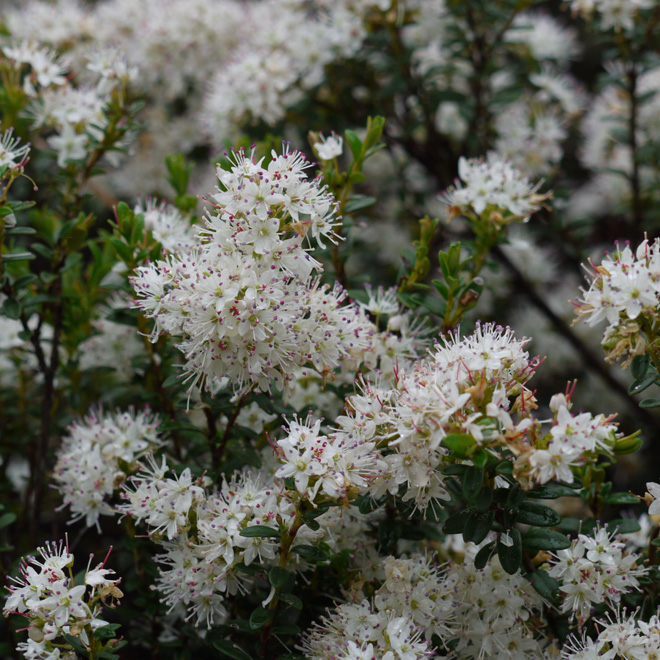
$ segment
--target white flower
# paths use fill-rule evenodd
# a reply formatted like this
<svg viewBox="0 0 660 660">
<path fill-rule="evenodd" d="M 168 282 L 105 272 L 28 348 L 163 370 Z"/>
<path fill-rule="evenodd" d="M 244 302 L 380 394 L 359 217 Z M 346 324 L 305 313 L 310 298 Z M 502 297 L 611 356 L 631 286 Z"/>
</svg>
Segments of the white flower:
<svg viewBox="0 0 660 660">
<path fill-rule="evenodd" d="M 315 143 L 313 146 L 316 153 L 321 160 L 329 161 L 341 155 L 343 151 L 343 138 L 337 135 L 333 132 L 328 138 L 320 136 L 320 141 Z"/>
<path fill-rule="evenodd" d="M 646 486 L 647 490 L 653 499 L 649 507 L 648 511 L 648 515 L 656 515 L 660 514 L 660 485 L 652 482 L 647 482 Z"/>
<path fill-rule="evenodd" d="M 67 123 L 63 126 L 60 134 L 52 136 L 47 139 L 49 146 L 57 152 L 57 162 L 59 167 L 65 167 L 68 162 L 84 159 L 87 155 L 88 136 L 84 133 L 78 133 L 72 124 Z"/>
</svg>

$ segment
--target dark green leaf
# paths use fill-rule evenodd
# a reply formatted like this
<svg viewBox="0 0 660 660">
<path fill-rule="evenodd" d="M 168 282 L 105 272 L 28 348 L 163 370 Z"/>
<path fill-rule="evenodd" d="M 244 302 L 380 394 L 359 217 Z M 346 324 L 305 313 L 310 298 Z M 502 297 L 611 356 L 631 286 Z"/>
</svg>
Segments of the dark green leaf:
<svg viewBox="0 0 660 660">
<path fill-rule="evenodd" d="M 293 594 L 289 593 L 280 594 L 280 600 L 286 603 L 295 609 L 299 610 L 303 610 L 303 603 L 299 597 Z"/>
<path fill-rule="evenodd" d="M 84 647 L 81 642 L 78 638 L 68 634 L 64 633 L 63 632 L 63 636 L 68 644 L 72 647 L 77 651 L 85 655 L 86 655 Z"/>
<path fill-rule="evenodd" d="M 256 630 L 261 628 L 272 619 L 274 615 L 274 611 L 265 608 L 260 606 L 255 609 L 251 614 L 249 620 L 249 624 L 252 629 Z"/>
<path fill-rule="evenodd" d="M 635 395 L 643 391 L 649 387 L 654 384 L 658 377 L 657 372 L 653 371 L 652 373 L 647 375 L 640 379 L 635 380 L 628 388 L 628 393 L 631 395 Z"/>
<path fill-rule="evenodd" d="M 609 533 L 615 532 L 620 534 L 624 534 L 638 532 L 641 528 L 637 520 L 630 518 L 620 518 L 609 521 L 606 526 Z"/>
<path fill-rule="evenodd" d="M 228 640 L 217 640 L 213 642 L 213 646 L 222 654 L 234 660 L 252 660 L 252 657 L 236 644 Z"/>
<path fill-rule="evenodd" d="M 463 531 L 463 537 L 466 542 L 472 542 L 478 545 L 484 540 L 490 531 L 494 518 L 494 511 L 485 512 L 473 511 L 467 518 Z"/>
<path fill-rule="evenodd" d="M 450 515 L 443 525 L 443 532 L 447 534 L 462 534 L 468 518 L 472 511 L 472 509 L 465 510 L 462 510 Z"/>
<path fill-rule="evenodd" d="M 107 624 L 98 628 L 94 632 L 94 636 L 98 639 L 106 639 L 114 637 L 117 631 L 121 626 L 117 623 L 112 624 Z"/>
<path fill-rule="evenodd" d="M 571 544 L 570 539 L 563 534 L 546 528 L 532 527 L 528 531 L 523 540 L 523 547 L 532 551 L 547 550 L 559 550 L 568 548 Z"/>
<path fill-rule="evenodd" d="M 275 634 L 294 636 L 300 635 L 301 629 L 296 624 L 290 623 L 280 623 L 273 626 L 272 631 Z"/>
<path fill-rule="evenodd" d="M 644 354 L 642 355 L 636 355 L 631 362 L 630 369 L 632 375 L 635 380 L 639 380 L 645 377 L 651 365 L 651 360 L 650 355 Z"/>
<path fill-rule="evenodd" d="M 496 466 L 496 473 L 511 475 L 513 471 L 513 463 L 510 461 L 503 461 Z"/>
<path fill-rule="evenodd" d="M 268 576 L 271 586 L 277 588 L 281 588 L 285 586 L 292 574 L 284 568 L 276 567 L 270 569 Z"/>
<path fill-rule="evenodd" d="M 611 505 L 634 505 L 640 503 L 640 499 L 636 496 L 630 493 L 618 492 L 620 493 L 612 493 L 607 496 L 603 499 L 603 503 Z"/>
<path fill-rule="evenodd" d="M 543 505 L 534 502 L 524 501 L 519 505 L 517 517 L 517 521 L 520 523 L 542 527 L 549 527 L 557 525 L 561 520 L 561 515 L 552 509 Z"/>
<path fill-rule="evenodd" d="M 2 311 L 3 315 L 10 319 L 16 320 L 20 318 L 22 309 L 20 303 L 15 299 L 11 298 L 6 298 L 2 304 Z"/>
<path fill-rule="evenodd" d="M 514 528 L 508 531 L 510 544 L 502 542 L 503 535 L 499 535 L 497 543 L 497 553 L 503 568 L 508 574 L 515 574 L 520 568 L 522 561 L 522 540 L 519 530 Z"/>
<path fill-rule="evenodd" d="M 639 404 L 639 408 L 655 408 L 660 407 L 660 398 L 647 398 L 642 400 Z M 641 445 L 641 440 L 640 443 Z"/>
<path fill-rule="evenodd" d="M 324 551 L 317 547 L 309 545 L 298 545 L 292 548 L 292 552 L 294 552 L 306 560 L 312 562 L 326 561 L 328 558 Z"/>
<path fill-rule="evenodd" d="M 489 543 L 480 549 L 475 557 L 474 562 L 475 568 L 479 570 L 483 569 L 487 564 L 495 549 L 495 541 Z"/>
<path fill-rule="evenodd" d="M 4 528 L 13 523 L 17 518 L 16 514 L 9 512 L 0 515 L 0 529 Z"/>
<path fill-rule="evenodd" d="M 10 229 L 7 229 L 5 233 L 11 235 L 33 235 L 37 233 L 33 227 L 21 226 L 17 226 Z"/>
<path fill-rule="evenodd" d="M 482 488 L 484 476 L 484 470 L 475 466 L 469 466 L 462 480 L 462 489 L 464 497 L 469 501 L 473 501 L 478 495 Z"/>
<path fill-rule="evenodd" d="M 250 538 L 253 537 L 267 537 L 280 538 L 280 532 L 273 528 L 263 525 L 253 525 L 242 529 L 240 532 L 241 536 Z"/>
<path fill-rule="evenodd" d="M 36 257 L 35 255 L 29 252 L 16 252 L 14 253 L 9 253 L 1 255 L 4 262 L 11 262 L 31 260 L 35 259 Z"/>
<path fill-rule="evenodd" d="M 526 576 L 527 579 L 541 597 L 553 603 L 557 603 L 559 592 L 559 583 L 553 578 L 544 569 L 539 569 L 532 573 L 528 573 Z"/>
</svg>

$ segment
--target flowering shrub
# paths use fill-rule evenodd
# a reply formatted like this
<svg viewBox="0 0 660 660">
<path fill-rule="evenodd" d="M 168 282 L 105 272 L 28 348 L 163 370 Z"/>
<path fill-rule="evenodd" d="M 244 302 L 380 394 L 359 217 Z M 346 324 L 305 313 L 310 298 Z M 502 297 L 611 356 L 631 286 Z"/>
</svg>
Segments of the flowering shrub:
<svg viewBox="0 0 660 660">
<path fill-rule="evenodd" d="M 0 562 L 5 579 L 0 656 L 44 660 L 114 660 L 124 658 L 271 660 L 642 660 L 660 654 L 658 420 L 660 373 L 660 274 L 658 118 L 660 9 L 649 1 L 268 0 L 33 0 L 7 3 L 0 17 Z"/>
</svg>

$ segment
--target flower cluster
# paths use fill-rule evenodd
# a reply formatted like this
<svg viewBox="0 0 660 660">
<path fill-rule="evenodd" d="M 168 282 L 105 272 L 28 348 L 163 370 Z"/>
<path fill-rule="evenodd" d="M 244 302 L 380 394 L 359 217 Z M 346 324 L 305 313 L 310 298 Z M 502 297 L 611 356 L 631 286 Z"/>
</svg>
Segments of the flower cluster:
<svg viewBox="0 0 660 660">
<path fill-rule="evenodd" d="M 592 265 L 594 272 L 589 274 L 589 289 L 582 289 L 582 297 L 576 303 L 576 313 L 590 325 L 595 325 L 605 320 L 609 323 L 603 336 L 602 343 L 609 360 L 624 359 L 624 365 L 628 364 L 634 356 L 645 352 L 648 340 L 653 338 L 653 333 L 648 334 L 652 324 L 657 320 L 660 303 L 660 238 L 651 243 L 645 239 L 634 252 L 629 245 L 604 258 L 600 265 Z"/>
<path fill-rule="evenodd" d="M 240 152 L 235 152 L 230 170 L 217 169 L 222 189 L 211 197 L 215 210 L 209 214 L 196 246 L 138 269 L 132 283 L 139 297 L 137 303 L 155 322 L 152 341 L 162 332 L 183 337 L 178 345 L 187 358 L 185 369 L 197 382 L 204 381 L 209 385 L 226 377 L 238 389 L 281 387 L 292 378 L 292 369 L 311 363 L 320 374 L 332 369 L 344 358 L 368 348 L 372 325 L 362 318 L 355 306 L 342 304 L 346 293 L 339 287 L 321 286 L 312 274 L 321 268 L 303 246 L 303 240 L 332 238 L 337 204 L 318 179 L 308 180 L 304 171 L 310 166 L 301 153 L 285 150 L 280 156 L 274 153 L 267 167 Z"/>
<path fill-rule="evenodd" d="M 276 442 L 279 448 L 278 456 L 282 464 L 275 476 L 282 478 L 293 477 L 297 490 L 312 502 L 323 497 L 347 501 L 366 489 L 373 480 L 380 476 L 386 465 L 375 448 L 375 442 L 362 442 L 359 436 L 355 437 L 350 434 L 338 432 L 322 436 L 320 428 L 322 421 L 309 418 L 303 422 L 297 419 L 288 423 L 288 437 Z"/>
<path fill-rule="evenodd" d="M 375 497 L 398 492 L 401 486 L 406 486 L 404 501 L 412 500 L 420 509 L 426 509 L 434 499 L 449 499 L 441 469 L 449 452 L 442 442 L 451 434 L 470 435 L 474 447 L 491 445 L 500 435 L 497 418 L 509 419 L 510 398 L 530 396 L 523 384 L 531 377 L 538 362 L 530 359 L 524 348 L 525 340 L 516 340 L 511 331 L 487 323 L 467 337 L 451 336 L 438 345 L 427 359 L 415 363 L 408 372 L 400 373 L 394 387 L 390 389 L 365 382 L 360 393 L 348 398 L 347 414 L 336 419 L 340 431 L 366 443 L 375 442 L 382 455 L 387 467 L 373 482 L 369 490 Z"/>
<path fill-rule="evenodd" d="M 30 110 L 35 128 L 44 129 L 50 133 L 46 143 L 57 153 L 57 165 L 64 168 L 70 163 L 80 161 L 88 157 L 98 143 L 104 142 L 107 132 L 114 133 L 119 117 L 111 117 L 112 112 L 118 110 L 126 112 L 125 89 L 138 74 L 134 68 L 128 67 L 123 56 L 114 50 L 105 51 L 89 55 L 88 71 L 91 82 L 76 82 L 68 74 L 68 66 L 56 53 L 48 48 L 26 42 L 20 42 L 3 47 L 3 52 L 13 67 L 19 70 L 25 70 L 23 85 L 26 95 L 33 98 Z M 129 135 L 113 135 L 104 146 L 104 150 L 119 146 L 127 147 Z"/>
<path fill-rule="evenodd" d="M 236 568 L 239 563 L 247 566 L 257 561 L 262 565 L 278 565 L 280 546 L 277 531 L 290 529 L 294 523 L 295 507 L 285 495 L 280 485 L 265 482 L 261 475 L 237 474 L 223 483 L 220 489 L 209 493 L 192 479 L 189 469 L 185 469 L 179 476 L 166 476 L 169 471 L 164 457 L 160 466 L 152 458 L 131 481 L 134 488 L 125 487 L 125 503 L 117 507 L 121 512 L 147 524 L 151 538 L 164 546 L 165 553 L 159 556 L 160 574 L 157 586 L 170 610 L 183 618 L 196 617 L 196 623 L 209 626 L 222 620 L 226 613 L 223 603 L 227 593 L 234 594 L 251 584 L 251 577 Z M 304 524 L 295 534 L 295 545 L 304 545 L 322 538 L 324 532 L 314 532 Z M 268 535 L 250 535 L 249 527 L 266 526 L 276 533 Z M 298 568 L 305 568 L 305 563 L 298 555 Z"/>
<path fill-rule="evenodd" d="M 115 572 L 105 568 L 105 562 L 85 572 L 84 584 L 74 585 L 72 567 L 75 559 L 65 544 L 50 543 L 38 549 L 41 559 L 34 557 L 22 558 L 20 578 L 11 578 L 15 584 L 9 585 L 9 593 L 3 609 L 3 615 L 20 614 L 28 620 L 28 641 L 18 645 L 18 649 L 29 660 L 40 658 L 60 658 L 60 649 L 72 649 L 65 637 L 69 635 L 76 638 L 88 649 L 95 630 L 105 625 L 105 621 L 99 618 L 103 603 L 113 608 L 123 595 L 118 586 L 120 579 L 115 580 L 107 578 Z"/>
<path fill-rule="evenodd" d="M 137 459 L 163 445 L 158 433 L 160 418 L 148 410 L 137 412 L 132 409 L 126 412 L 103 413 L 101 409 L 90 412 L 87 416 L 71 425 L 58 452 L 53 478 L 56 487 L 63 496 L 64 504 L 69 506 L 74 520 L 84 519 L 87 526 L 96 525 L 100 532 L 99 516 L 104 515 L 114 515 L 114 510 L 109 501 L 115 491 L 138 466 Z"/>
<path fill-rule="evenodd" d="M 465 550 L 465 560 L 459 564 L 450 564 L 447 580 L 453 588 L 454 615 L 458 626 L 454 633 L 459 640 L 456 649 L 458 657 L 474 660 L 487 657 L 496 660 L 508 660 L 512 658 L 528 660 L 535 660 L 541 657 L 541 645 L 533 633 L 537 614 L 542 609 L 542 601 L 529 582 L 519 573 L 511 575 L 504 571 L 498 558 L 494 557 L 484 569 L 475 569 L 474 558 L 479 548 L 469 543 Z"/>
<path fill-rule="evenodd" d="M 190 218 L 174 206 L 164 201 L 159 201 L 153 197 L 145 200 L 139 200 L 133 210 L 137 214 L 144 214 L 144 228 L 151 232 L 154 239 L 158 241 L 167 252 L 176 252 L 191 247 L 195 242 L 193 229 Z"/>
<path fill-rule="evenodd" d="M 406 616 L 397 617 L 393 612 L 379 610 L 366 599 L 357 604 L 349 603 L 341 605 L 318 622 L 307 632 L 300 647 L 307 657 L 317 660 L 332 660 L 340 658 L 346 660 L 422 660 L 433 656 L 432 647 L 423 639 L 423 629 L 417 626 Z"/>
<path fill-rule="evenodd" d="M 462 156 L 459 160 L 459 180 L 454 187 L 446 191 L 443 199 L 449 206 L 451 215 L 465 214 L 471 217 L 482 217 L 498 225 L 514 222 L 526 222 L 532 214 L 540 209 L 543 202 L 549 195 L 537 193 L 541 184 L 533 185 L 523 174 L 495 152 L 489 152 L 486 159 L 467 159 Z"/>
<path fill-rule="evenodd" d="M 537 483 L 543 484 L 553 479 L 573 482 L 572 466 L 577 466 L 596 459 L 598 452 L 605 453 L 611 450 L 619 437 L 616 424 L 612 422 L 613 415 L 607 416 L 600 414 L 595 416 L 588 412 L 582 412 L 576 415 L 571 414 L 571 391 L 568 395 L 558 394 L 552 397 L 549 406 L 554 415 L 551 428 L 545 434 L 541 423 L 536 420 L 528 419 L 524 421 L 524 425 L 518 425 L 518 429 L 525 433 L 528 439 L 533 439 L 528 448 L 523 449 L 515 464 L 516 476 L 523 481 L 530 477 Z"/>
<path fill-rule="evenodd" d="M 561 656 L 562 660 L 595 660 L 599 658 L 616 658 L 622 660 L 653 659 L 660 656 L 660 620 L 657 614 L 652 615 L 648 621 L 637 619 L 635 613 L 629 614 L 622 612 L 613 617 L 596 619 L 598 633 L 595 639 L 589 637 L 585 634 L 580 638 L 573 636 L 562 650 Z"/>
<path fill-rule="evenodd" d="M 605 529 L 595 529 L 594 536 L 579 534 L 568 549 L 558 551 L 553 560 L 549 574 L 560 581 L 563 594 L 561 612 L 568 612 L 582 622 L 589 617 L 593 606 L 605 602 L 614 607 L 620 603 L 622 595 L 639 588 L 638 578 L 646 573 L 648 569 L 638 565 L 641 556 L 634 553 L 626 553 L 624 542 Z"/>
</svg>

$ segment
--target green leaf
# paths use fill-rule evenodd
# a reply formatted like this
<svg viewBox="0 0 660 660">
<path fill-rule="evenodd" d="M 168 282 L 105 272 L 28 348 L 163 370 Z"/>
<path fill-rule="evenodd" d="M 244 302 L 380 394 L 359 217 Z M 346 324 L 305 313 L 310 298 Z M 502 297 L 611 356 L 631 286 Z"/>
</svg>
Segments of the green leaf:
<svg viewBox="0 0 660 660">
<path fill-rule="evenodd" d="M 626 493 L 620 492 L 618 493 L 612 493 L 603 498 L 603 503 L 611 505 L 634 505 L 640 503 L 640 499 L 636 496 L 631 493 Z"/>
<path fill-rule="evenodd" d="M 275 634 L 293 636 L 299 635 L 301 631 L 300 627 L 295 624 L 291 623 L 280 623 L 273 626 L 272 631 Z"/>
<path fill-rule="evenodd" d="M 510 546 L 502 542 L 502 535 L 499 536 L 497 542 L 497 553 L 503 568 L 508 574 L 515 574 L 520 568 L 522 561 L 522 541 L 520 531 L 514 528 L 508 531 L 509 536 Z"/>
<path fill-rule="evenodd" d="M 193 163 L 186 163 L 185 156 L 180 153 L 170 155 L 166 159 L 166 165 L 170 175 L 168 180 L 178 195 L 182 197 L 186 195 L 187 188 L 190 175 L 193 169 Z"/>
<path fill-rule="evenodd" d="M 523 539 L 523 548 L 534 551 L 547 550 L 559 550 L 568 548 L 571 544 L 570 539 L 563 534 L 546 528 L 531 527 Z"/>
<path fill-rule="evenodd" d="M 2 304 L 2 311 L 3 315 L 10 319 L 16 320 L 20 318 L 22 309 L 20 302 L 15 299 L 11 298 L 6 298 Z"/>
<path fill-rule="evenodd" d="M 467 518 L 463 531 L 463 537 L 466 542 L 472 542 L 478 545 L 484 540 L 490 531 L 494 518 L 494 511 L 485 512 L 473 511 Z"/>
<path fill-rule="evenodd" d="M 68 634 L 64 633 L 63 632 L 63 636 L 68 644 L 72 647 L 77 651 L 84 655 L 86 655 L 85 649 L 81 642 L 78 638 Z"/>
<path fill-rule="evenodd" d="M 618 518 L 608 522 L 606 526 L 607 530 L 611 533 L 615 532 L 619 534 L 624 534 L 638 532 L 641 528 L 637 520 L 630 518 Z"/>
<path fill-rule="evenodd" d="M 462 482 L 462 491 L 464 496 L 468 501 L 472 501 L 477 497 L 483 486 L 484 470 L 475 466 L 469 466 L 465 473 Z"/>
<path fill-rule="evenodd" d="M 541 597 L 553 603 L 558 602 L 559 590 L 559 583 L 547 573 L 544 569 L 539 569 L 534 572 L 526 574 L 526 578 Z"/>
<path fill-rule="evenodd" d="M 277 588 L 281 588 L 285 586 L 293 574 L 283 568 L 275 566 L 275 567 L 271 568 L 268 574 L 269 581 L 272 587 Z"/>
<path fill-rule="evenodd" d="M 115 623 L 113 624 L 107 624 L 98 628 L 94 632 L 94 637 L 98 639 L 106 639 L 114 637 L 116 632 L 122 625 Z"/>
<path fill-rule="evenodd" d="M 643 391 L 655 383 L 658 377 L 658 373 L 654 370 L 651 374 L 647 375 L 640 379 L 635 380 L 628 388 L 628 393 L 631 395 L 635 395 Z"/>
<path fill-rule="evenodd" d="M 513 462 L 504 460 L 496 466 L 496 472 L 500 474 L 511 475 L 513 471 Z"/>
<path fill-rule="evenodd" d="M 301 599 L 297 596 L 293 594 L 289 593 L 282 593 L 279 597 L 281 601 L 282 601 L 294 608 L 294 609 L 301 610 L 303 609 L 303 603 Z"/>
<path fill-rule="evenodd" d="M 362 195 L 355 195 L 350 198 L 345 206 L 344 205 L 343 212 L 346 214 L 350 214 L 362 209 L 367 208 L 371 206 L 377 202 L 376 198 Z"/>
<path fill-rule="evenodd" d="M 448 517 L 443 526 L 443 532 L 447 534 L 462 534 L 465 527 L 466 522 L 472 511 L 472 509 L 467 509 L 456 512 Z"/>
<path fill-rule="evenodd" d="M 162 385 L 165 388 L 175 385 L 181 384 L 184 373 L 176 373 L 171 375 L 166 378 Z"/>
<path fill-rule="evenodd" d="M 32 260 L 36 258 L 36 256 L 30 252 L 16 252 L 14 253 L 7 253 L 2 255 L 2 260 L 5 262 L 12 262 L 21 261 Z"/>
<path fill-rule="evenodd" d="M 250 538 L 253 537 L 267 537 L 280 538 L 281 535 L 279 531 L 271 527 L 263 525 L 253 525 L 243 528 L 240 532 L 241 536 Z"/>
<path fill-rule="evenodd" d="M 488 563 L 495 549 L 495 542 L 493 541 L 480 549 L 474 559 L 474 564 L 475 568 L 479 570 L 484 568 Z"/>
<path fill-rule="evenodd" d="M 647 398 L 642 400 L 639 404 L 639 408 L 653 408 L 660 407 L 660 398 Z"/>
<path fill-rule="evenodd" d="M 651 366 L 651 359 L 649 355 L 646 354 L 642 355 L 636 355 L 633 359 L 630 366 L 630 372 L 635 380 L 640 380 L 646 376 L 650 366 Z"/>
<path fill-rule="evenodd" d="M 314 562 L 327 561 L 328 558 L 325 552 L 319 548 L 311 545 L 298 545 L 293 547 L 291 551 L 297 554 L 307 561 Z"/>
<path fill-rule="evenodd" d="M 255 609 L 251 614 L 249 620 L 250 629 L 257 630 L 261 628 L 272 619 L 274 615 L 274 611 L 265 608 L 260 606 Z"/>
<path fill-rule="evenodd" d="M 217 640 L 213 642 L 213 646 L 222 654 L 234 660 L 253 660 L 251 656 L 235 643 L 228 640 Z"/>
<path fill-rule="evenodd" d="M 517 516 L 517 522 L 540 527 L 549 527 L 557 525 L 562 519 L 560 514 L 548 507 L 534 502 L 524 501 L 519 506 Z"/>
<path fill-rule="evenodd" d="M 353 155 L 354 160 L 356 161 L 360 159 L 362 152 L 362 142 L 359 137 L 353 130 L 347 129 L 345 132 L 345 137 Z"/>
<path fill-rule="evenodd" d="M 17 518 L 16 514 L 9 512 L 0 515 L 0 529 L 4 528 L 8 526 L 14 522 Z"/>
<path fill-rule="evenodd" d="M 33 227 L 21 226 L 17 226 L 12 228 L 5 231 L 6 234 L 11 235 L 33 235 L 37 233 Z"/>
<path fill-rule="evenodd" d="M 442 444 L 459 457 L 462 458 L 468 458 L 475 450 L 478 446 L 475 440 L 471 435 L 455 433 L 450 433 L 442 440 Z"/>
</svg>

